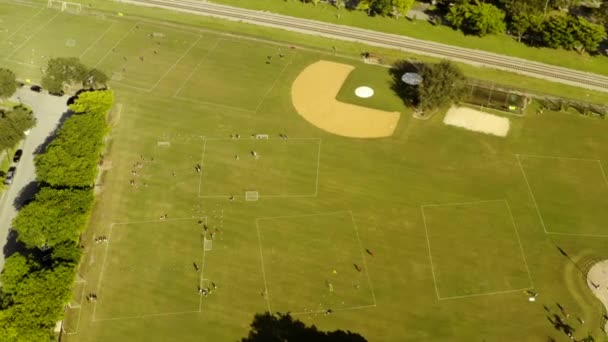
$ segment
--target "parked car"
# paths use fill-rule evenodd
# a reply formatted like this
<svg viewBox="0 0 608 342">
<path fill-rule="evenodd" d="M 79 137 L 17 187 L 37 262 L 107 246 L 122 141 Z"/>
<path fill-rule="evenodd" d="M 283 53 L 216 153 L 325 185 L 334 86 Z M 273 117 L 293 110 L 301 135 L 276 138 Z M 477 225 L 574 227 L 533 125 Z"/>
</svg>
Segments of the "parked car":
<svg viewBox="0 0 608 342">
<path fill-rule="evenodd" d="M 16 171 L 16 167 L 10 167 L 5 177 L 4 184 L 9 185 L 13 183 L 14 177 Z"/>
<path fill-rule="evenodd" d="M 38 85 L 33 85 L 29 88 L 33 91 L 35 92 L 39 92 L 38 93 L 42 91 L 42 87 Z"/>
<path fill-rule="evenodd" d="M 16 163 L 18 163 L 22 157 L 23 151 L 22 149 L 18 149 L 15 153 L 13 158 L 13 162 Z"/>
</svg>

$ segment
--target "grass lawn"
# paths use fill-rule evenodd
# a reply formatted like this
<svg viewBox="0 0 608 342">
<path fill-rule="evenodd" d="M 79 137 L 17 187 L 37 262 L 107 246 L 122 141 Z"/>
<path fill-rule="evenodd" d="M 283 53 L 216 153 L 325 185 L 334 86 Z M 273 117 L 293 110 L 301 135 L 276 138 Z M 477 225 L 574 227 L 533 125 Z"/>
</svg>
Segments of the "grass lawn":
<svg viewBox="0 0 608 342">
<path fill-rule="evenodd" d="M 567 338 L 549 323 L 544 305 L 554 313 L 558 303 L 586 322 L 576 326 L 577 339 L 590 332 L 599 339 L 603 309 L 587 288 L 580 271 L 608 255 L 608 239 L 545 233 L 516 155 L 566 156 L 605 160 L 608 155 L 607 121 L 563 113 L 534 114 L 534 107 L 523 117 L 507 115 L 512 127 L 506 139 L 445 126 L 441 112 L 426 121 L 415 120 L 388 88 L 388 69 L 367 65 L 351 58 L 298 48 L 278 58 L 278 46 L 241 37 L 167 26 L 137 18 L 133 21 L 116 17 L 96 35 L 92 45 L 78 52 L 88 64 L 101 66 L 111 75 L 127 69 L 128 76 L 110 83 L 116 94 L 107 162 L 89 231 L 81 238 L 86 250 L 72 307 L 67 310 L 63 341 L 236 341 L 248 335 L 253 315 L 270 310 L 291 311 L 297 319 L 323 330 L 347 329 L 361 334 L 369 341 L 542 341 Z M 338 97 L 339 101 L 402 112 L 394 136 L 380 139 L 349 139 L 326 133 L 300 117 L 291 103 L 291 83 L 306 66 L 323 59 L 355 66 Z M 596 191 L 601 174 L 586 169 L 585 163 L 563 166 L 573 177 L 564 179 L 551 164 L 522 161 L 533 191 L 540 196 L 571 199 L 553 203 L 537 200 L 541 213 L 551 209 L 554 223 L 576 214 L 596 224 L 603 218 L 590 210 L 570 180 Z M 364 82 L 376 89 L 376 96 L 364 101 L 355 97 L 352 89 Z M 39 78 L 39 71 L 18 61 L 5 62 L 20 74 Z M 207 236 L 214 235 L 211 245 L 201 242 L 200 216 L 206 218 Z M 56 33 L 59 43 L 75 35 L 48 25 L 43 30 Z M 245 201 L 243 190 L 259 190 L 259 201 Z M 540 296 L 531 304 L 525 291 L 531 283 Z M 97 292 L 98 302 L 78 300 L 79 294 Z M 198 296 L 197 286 L 212 288 L 218 286 L 207 298 Z M 479 203 L 465 206 L 423 207 L 429 204 L 452 204 L 465 202 Z M 94 243 L 94 236 L 109 236 L 108 243 Z M 252 134 L 269 134 L 269 139 L 251 139 Z M 50 9 L 37 15 L 53 18 Z M 224 23 L 195 17 L 203 23 Z M 265 63 L 268 53 L 273 53 L 271 65 Z M 23 20 L 36 13 L 24 10 Z M 21 6 L 2 3 L 0 9 Z M 193 17 L 166 14 L 172 19 Z M 260 159 L 248 155 L 254 148 Z M 143 13 L 164 13 L 141 8 Z M 569 254 L 565 259 L 557 247 Z"/>
</svg>

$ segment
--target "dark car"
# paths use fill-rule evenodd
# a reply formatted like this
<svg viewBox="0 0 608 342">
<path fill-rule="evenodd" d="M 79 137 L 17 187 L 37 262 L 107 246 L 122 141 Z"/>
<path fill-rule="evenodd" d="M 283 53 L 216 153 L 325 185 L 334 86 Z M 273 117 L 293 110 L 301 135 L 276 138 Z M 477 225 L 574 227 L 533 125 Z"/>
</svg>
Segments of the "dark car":
<svg viewBox="0 0 608 342">
<path fill-rule="evenodd" d="M 16 167 L 10 167 L 5 177 L 4 184 L 9 185 L 13 183 L 14 177 L 16 171 Z"/>
<path fill-rule="evenodd" d="M 58 92 L 50 92 L 49 90 L 49 94 L 55 96 L 61 97 L 65 94 L 63 90 L 59 90 Z"/>
<path fill-rule="evenodd" d="M 38 85 L 33 85 L 29 88 L 33 91 L 35 92 L 39 92 L 38 93 L 42 91 L 42 87 Z"/>
<path fill-rule="evenodd" d="M 13 162 L 16 163 L 18 163 L 19 162 L 21 158 L 23 153 L 22 149 L 18 149 L 15 153 L 13 158 Z"/>
</svg>

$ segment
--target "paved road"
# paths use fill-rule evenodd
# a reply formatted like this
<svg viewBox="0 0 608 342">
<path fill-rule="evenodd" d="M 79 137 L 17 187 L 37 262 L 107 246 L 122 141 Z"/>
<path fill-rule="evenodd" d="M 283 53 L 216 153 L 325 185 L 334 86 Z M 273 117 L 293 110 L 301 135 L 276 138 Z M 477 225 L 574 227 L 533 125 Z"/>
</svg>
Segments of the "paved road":
<svg viewBox="0 0 608 342">
<path fill-rule="evenodd" d="M 314 35 L 349 41 L 355 41 L 370 45 L 402 50 L 435 57 L 446 58 L 474 65 L 489 67 L 585 88 L 608 92 L 608 76 L 599 75 L 506 56 L 478 50 L 456 47 L 407 37 L 394 34 L 382 33 L 369 30 L 311 20 L 292 17 L 261 11 L 250 10 L 196 0 L 120 0 L 126 3 L 163 8 L 178 11 L 273 27 Z"/>
<path fill-rule="evenodd" d="M 51 134 L 55 129 L 62 116 L 67 110 L 66 102 L 68 98 L 67 96 L 61 97 L 51 96 L 45 93 L 35 93 L 25 87 L 18 90 L 12 100 L 16 101 L 20 98 L 22 102 L 32 108 L 37 121 L 36 126 L 32 128 L 30 133 L 22 143 L 20 147 L 23 151 L 23 156 L 18 164 L 13 184 L 5 188 L 0 201 L 0 240 L 4 246 L 7 239 L 9 230 L 13 219 L 17 214 L 17 210 L 15 204 L 15 200 L 20 203 L 35 191 L 34 181 L 35 179 L 34 156 L 34 152 Z M 4 253 L 0 253 L 0 270 L 4 265 Z"/>
</svg>

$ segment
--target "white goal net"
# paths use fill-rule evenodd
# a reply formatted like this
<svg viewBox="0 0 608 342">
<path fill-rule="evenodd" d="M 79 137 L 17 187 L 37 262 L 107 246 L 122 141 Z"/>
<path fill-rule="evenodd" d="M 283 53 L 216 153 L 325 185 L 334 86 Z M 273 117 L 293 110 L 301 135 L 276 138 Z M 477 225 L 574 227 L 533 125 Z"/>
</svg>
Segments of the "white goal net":
<svg viewBox="0 0 608 342">
<path fill-rule="evenodd" d="M 57 8 L 61 10 L 62 12 L 68 10 L 73 11 L 78 13 L 82 11 L 82 5 L 79 3 L 63 1 L 55 0 L 48 0 L 47 5 L 48 8 Z"/>
</svg>

